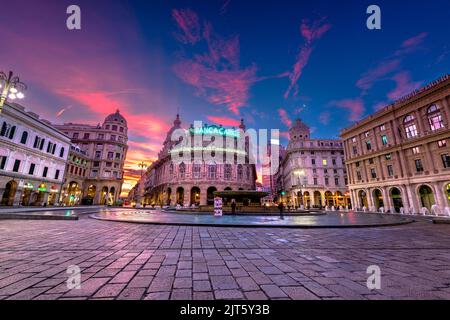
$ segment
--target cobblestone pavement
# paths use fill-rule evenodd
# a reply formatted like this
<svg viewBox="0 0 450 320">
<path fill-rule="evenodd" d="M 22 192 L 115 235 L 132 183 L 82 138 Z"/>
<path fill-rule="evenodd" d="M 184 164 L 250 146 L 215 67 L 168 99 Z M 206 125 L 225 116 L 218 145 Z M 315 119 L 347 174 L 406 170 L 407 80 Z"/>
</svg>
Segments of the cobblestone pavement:
<svg viewBox="0 0 450 320">
<path fill-rule="evenodd" d="M 0 221 L 0 299 L 412 299 L 450 299 L 450 225 L 434 225 L 425 221 L 394 227 L 344 229 L 290 229 L 201 227 L 149 225 L 99 221 L 82 216 L 79 221 L 52 221 L 10 220 Z M 381 290 L 369 290 L 366 286 L 368 265 L 378 265 L 381 269 Z M 82 271 L 81 289 L 67 289 L 68 265 L 78 265 Z"/>
</svg>

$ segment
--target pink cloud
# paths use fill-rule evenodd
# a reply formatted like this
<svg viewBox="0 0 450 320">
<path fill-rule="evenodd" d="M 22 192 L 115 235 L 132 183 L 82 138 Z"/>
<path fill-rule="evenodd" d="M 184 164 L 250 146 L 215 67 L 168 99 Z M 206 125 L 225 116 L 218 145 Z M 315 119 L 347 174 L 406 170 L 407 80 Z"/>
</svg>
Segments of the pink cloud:
<svg viewBox="0 0 450 320">
<path fill-rule="evenodd" d="M 397 56 L 402 55 L 409 53 L 418 49 L 428 35 L 428 33 L 427 32 L 423 32 L 416 35 L 403 41 L 400 47 L 400 48 L 393 54 Z"/>
<path fill-rule="evenodd" d="M 330 119 L 330 113 L 326 111 L 319 114 L 319 122 L 325 125 L 327 125 L 329 123 Z"/>
<path fill-rule="evenodd" d="M 189 9 L 175 9 L 171 12 L 173 17 L 179 27 L 183 32 L 183 34 L 176 34 L 175 36 L 180 42 L 194 44 L 201 40 L 200 25 L 196 13 Z"/>
<path fill-rule="evenodd" d="M 289 128 L 292 126 L 292 122 L 287 113 L 285 109 L 281 109 L 281 107 L 278 111 L 280 117 L 283 124 Z"/>
<path fill-rule="evenodd" d="M 197 95 L 205 97 L 211 103 L 217 105 L 224 105 L 236 115 L 240 113 L 239 109 L 247 104 L 249 97 L 249 91 L 252 84 L 259 80 L 256 76 L 256 66 L 252 66 L 245 68 L 240 68 L 240 57 L 239 38 L 236 36 L 226 39 L 217 34 L 213 29 L 211 23 L 205 22 L 201 38 L 207 45 L 207 50 L 201 54 L 197 54 L 190 58 L 181 58 L 173 67 L 174 73 L 183 81 L 191 86 L 195 87 Z M 190 14 L 197 16 L 194 12 Z"/>
<path fill-rule="evenodd" d="M 391 79 L 396 83 L 396 87 L 387 94 L 388 98 L 392 100 L 396 100 L 409 93 L 417 89 L 422 85 L 422 81 L 414 82 L 411 80 L 411 76 L 409 72 L 405 71 L 403 71 L 394 75 Z"/>
<path fill-rule="evenodd" d="M 240 125 L 240 121 L 236 119 L 225 117 L 211 116 L 207 116 L 207 118 L 208 120 L 213 122 L 213 123 L 222 125 L 226 126 L 237 127 Z"/>
<path fill-rule="evenodd" d="M 363 114 L 365 110 L 364 105 L 364 103 L 362 99 L 358 97 L 359 98 L 348 99 L 344 99 L 331 102 L 330 105 L 333 105 L 340 108 L 348 109 L 350 112 L 349 120 L 352 121 L 356 121 L 360 119 Z"/>
<path fill-rule="evenodd" d="M 387 75 L 393 71 L 397 69 L 400 64 L 401 60 L 392 60 L 388 61 L 383 61 L 376 66 L 376 67 L 371 69 L 364 73 L 360 79 L 356 82 L 356 86 L 364 92 L 371 88 L 375 82 L 380 80 Z"/>
<path fill-rule="evenodd" d="M 315 41 L 319 39 L 331 28 L 330 24 L 323 23 L 324 19 L 319 20 L 315 21 L 310 26 L 307 20 L 303 20 L 300 28 L 300 32 L 304 40 L 304 44 L 300 48 L 300 50 L 297 56 L 296 61 L 289 75 L 290 84 L 284 95 L 284 98 L 287 99 L 293 90 L 293 96 L 297 96 L 298 92 L 298 81 L 302 74 L 304 68 L 307 64 L 310 58 L 312 52 L 314 48 L 313 46 Z"/>
</svg>

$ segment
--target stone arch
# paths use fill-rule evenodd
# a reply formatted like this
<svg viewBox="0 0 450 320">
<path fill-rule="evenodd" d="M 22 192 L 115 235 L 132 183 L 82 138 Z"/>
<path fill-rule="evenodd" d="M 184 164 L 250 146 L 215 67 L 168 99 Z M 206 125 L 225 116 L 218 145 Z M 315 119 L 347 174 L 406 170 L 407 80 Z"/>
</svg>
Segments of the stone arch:
<svg viewBox="0 0 450 320">
<path fill-rule="evenodd" d="M 425 207 L 429 210 L 431 211 L 431 206 L 435 204 L 437 202 L 436 201 L 432 187 L 426 184 L 422 184 L 417 187 L 416 195 L 417 194 L 418 195 L 420 208 L 421 207 Z"/>
<path fill-rule="evenodd" d="M 404 207 L 402 197 L 402 192 L 400 188 L 398 187 L 392 187 L 389 191 L 389 197 L 391 198 L 393 207 L 395 212 L 398 213 L 400 212 L 400 208 L 403 207 Z"/>
<path fill-rule="evenodd" d="M 104 186 L 101 191 L 100 196 L 100 205 L 105 205 L 107 204 L 108 194 L 108 187 L 106 186 Z"/>
<path fill-rule="evenodd" d="M 333 196 L 332 192 L 328 190 L 328 191 L 325 192 L 325 204 L 330 207 L 333 206 Z"/>
<path fill-rule="evenodd" d="M 372 192 L 373 200 L 374 205 L 377 210 L 381 207 L 384 207 L 384 201 L 382 192 L 379 188 L 375 188 Z"/>
<path fill-rule="evenodd" d="M 15 180 L 11 180 L 6 184 L 4 192 L 2 197 L 1 204 L 7 206 L 11 206 L 14 204 L 14 200 L 17 190 L 17 183 Z"/>
<path fill-rule="evenodd" d="M 311 206 L 311 198 L 310 193 L 309 191 L 305 191 L 304 193 L 303 191 L 303 197 L 304 205 L 305 205 L 309 207 Z"/>
<path fill-rule="evenodd" d="M 184 188 L 182 187 L 178 187 L 176 191 L 176 204 L 183 205 L 184 205 Z"/>
<path fill-rule="evenodd" d="M 108 200 L 108 204 L 112 204 L 113 205 L 115 201 L 115 197 L 116 191 L 114 186 L 110 188 L 109 193 Z"/>
<path fill-rule="evenodd" d="M 214 203 L 214 191 L 217 191 L 217 188 L 213 186 L 209 186 L 211 187 L 208 187 L 207 192 L 207 205 L 213 205 Z"/>
<path fill-rule="evenodd" d="M 368 208 L 368 201 L 367 194 L 365 190 L 359 190 L 358 192 L 358 196 L 359 204 L 361 208 L 365 207 Z"/>
<path fill-rule="evenodd" d="M 224 191 L 232 191 L 232 188 L 231 187 L 228 187 L 224 188 Z"/>
<path fill-rule="evenodd" d="M 169 186 L 166 191 L 166 205 L 170 206 L 171 204 L 172 189 Z"/>
<path fill-rule="evenodd" d="M 322 207 L 322 199 L 320 191 L 314 191 L 313 198 L 314 196 L 314 205 Z"/>
<path fill-rule="evenodd" d="M 200 192 L 201 192 L 199 187 L 195 186 L 191 188 L 190 195 L 190 205 L 199 205 L 200 203 Z"/>
</svg>

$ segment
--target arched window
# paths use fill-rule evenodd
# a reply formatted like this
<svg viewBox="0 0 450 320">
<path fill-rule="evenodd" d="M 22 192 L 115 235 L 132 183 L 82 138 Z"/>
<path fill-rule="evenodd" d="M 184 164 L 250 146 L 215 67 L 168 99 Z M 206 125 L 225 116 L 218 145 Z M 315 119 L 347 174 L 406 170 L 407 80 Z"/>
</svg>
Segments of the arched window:
<svg viewBox="0 0 450 320">
<path fill-rule="evenodd" d="M 209 164 L 208 167 L 208 178 L 213 179 L 215 179 L 216 178 L 217 168 L 216 164 Z"/>
<path fill-rule="evenodd" d="M 230 180 L 232 176 L 232 168 L 231 164 L 225 164 L 224 169 L 224 177 L 226 180 Z"/>
<path fill-rule="evenodd" d="M 59 156 L 62 158 L 64 157 L 64 153 L 65 151 L 64 147 L 61 147 Z"/>
<path fill-rule="evenodd" d="M 180 178 L 184 178 L 185 177 L 185 173 L 186 167 L 183 161 L 179 166 L 179 172 Z"/>
<path fill-rule="evenodd" d="M 237 170 L 237 178 L 238 180 L 242 180 L 243 176 L 243 168 L 242 164 L 239 164 Z"/>
<path fill-rule="evenodd" d="M 20 142 L 21 144 L 25 144 L 27 143 L 28 133 L 27 131 L 23 131 Z"/>
<path fill-rule="evenodd" d="M 169 170 L 169 176 L 172 177 L 173 175 L 174 168 L 173 163 L 170 163 Z"/>
<path fill-rule="evenodd" d="M 432 104 L 427 110 L 428 122 L 432 131 L 434 131 L 444 127 L 439 107 L 435 104 Z"/>
<path fill-rule="evenodd" d="M 413 138 L 418 136 L 418 133 L 416 125 L 414 120 L 415 120 L 414 116 L 412 115 L 406 115 L 403 121 L 407 138 Z"/>
<path fill-rule="evenodd" d="M 200 178 L 201 176 L 201 164 L 199 163 L 194 163 L 193 166 L 192 170 L 193 172 L 193 177 L 196 178 Z"/>
</svg>

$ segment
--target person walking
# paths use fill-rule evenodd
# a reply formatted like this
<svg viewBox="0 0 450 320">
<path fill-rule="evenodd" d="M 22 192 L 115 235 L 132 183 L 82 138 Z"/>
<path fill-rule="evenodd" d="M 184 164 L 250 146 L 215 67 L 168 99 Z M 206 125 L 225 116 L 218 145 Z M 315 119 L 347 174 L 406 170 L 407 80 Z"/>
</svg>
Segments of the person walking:
<svg viewBox="0 0 450 320">
<path fill-rule="evenodd" d="M 280 201 L 278 205 L 278 208 L 280 212 L 280 219 L 284 220 L 284 206 L 283 202 Z"/>
<path fill-rule="evenodd" d="M 235 199 L 232 199 L 231 204 L 232 214 L 235 215 L 236 213 L 236 207 L 237 205 Z"/>
</svg>

